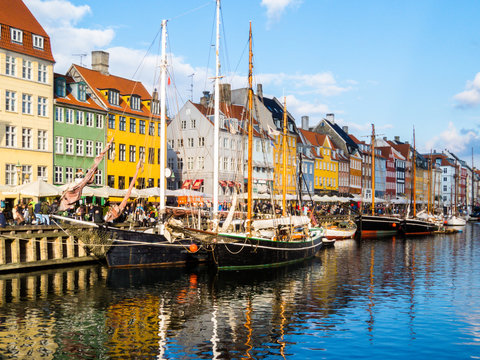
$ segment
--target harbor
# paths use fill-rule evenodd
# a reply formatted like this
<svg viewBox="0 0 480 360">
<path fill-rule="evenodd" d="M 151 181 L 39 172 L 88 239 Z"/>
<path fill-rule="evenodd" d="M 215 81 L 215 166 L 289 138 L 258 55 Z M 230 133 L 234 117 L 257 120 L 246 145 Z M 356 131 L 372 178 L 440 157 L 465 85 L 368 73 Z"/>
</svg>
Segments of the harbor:
<svg viewBox="0 0 480 360">
<path fill-rule="evenodd" d="M 321 250 L 315 258 L 294 265 L 257 271 L 217 272 L 203 266 L 164 268 L 111 269 L 101 263 L 24 273 L 0 274 L 0 350 L 3 359 L 36 358 L 72 358 L 89 359 L 123 358 L 127 353 L 129 358 L 225 359 L 230 358 L 339 358 L 367 356 L 372 359 L 437 358 L 471 358 L 477 355 L 480 323 L 478 301 L 480 285 L 478 277 L 480 249 L 480 224 L 468 223 L 462 232 L 409 238 L 389 237 L 380 239 L 348 240 L 337 241 L 334 247 Z"/>
</svg>

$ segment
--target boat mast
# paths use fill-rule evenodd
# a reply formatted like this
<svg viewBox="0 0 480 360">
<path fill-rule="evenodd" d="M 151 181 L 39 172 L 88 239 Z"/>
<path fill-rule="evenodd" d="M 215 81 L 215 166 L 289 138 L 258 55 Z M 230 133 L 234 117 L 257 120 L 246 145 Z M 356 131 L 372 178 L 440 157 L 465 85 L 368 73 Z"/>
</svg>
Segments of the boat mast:
<svg viewBox="0 0 480 360">
<path fill-rule="evenodd" d="M 429 160 L 428 165 L 428 176 L 429 182 L 428 180 L 427 195 L 427 214 L 430 214 L 431 200 L 431 192 L 432 188 L 431 184 L 432 180 L 432 151 L 431 151 Z"/>
<path fill-rule="evenodd" d="M 433 165 L 435 165 L 433 161 L 433 153 L 431 158 L 432 164 L 432 171 L 433 187 L 432 202 L 433 206 L 432 211 L 432 215 L 435 215 L 436 203 L 435 205 L 436 197 L 435 193 L 436 191 L 436 170 L 433 170 L 437 168 Z"/>
<path fill-rule="evenodd" d="M 214 231 L 217 227 L 218 223 L 218 212 L 219 192 L 218 188 L 219 180 L 219 125 L 220 120 L 219 111 L 219 103 L 220 99 L 219 88 L 219 78 L 220 66 L 219 55 L 220 33 L 219 31 L 220 27 L 220 0 L 216 0 L 216 72 L 215 79 L 214 102 L 214 151 L 213 158 L 214 156 L 213 176 L 213 211 Z"/>
<path fill-rule="evenodd" d="M 248 176 L 247 189 L 248 193 L 247 202 L 247 234 L 250 234 L 251 230 L 251 223 L 253 208 L 252 199 L 253 191 L 252 193 L 253 179 L 253 164 L 252 160 L 253 156 L 253 117 L 252 113 L 253 105 L 253 88 L 252 79 L 253 65 L 252 42 L 252 29 L 251 22 L 250 20 L 249 39 L 249 72 L 248 79 L 249 83 L 248 98 Z"/>
<path fill-rule="evenodd" d="M 471 212 L 473 215 L 474 205 L 474 180 L 475 178 L 474 173 L 475 175 L 474 166 L 473 150 L 473 146 L 472 149 L 472 188 L 471 205 Z"/>
<path fill-rule="evenodd" d="M 286 216 L 286 199 L 287 185 L 286 181 L 287 175 L 287 153 L 286 149 L 287 143 L 287 113 L 286 102 L 286 98 L 284 95 L 283 124 L 283 145 L 282 143 L 283 149 L 283 167 L 282 190 L 282 198 L 283 216 Z"/>
<path fill-rule="evenodd" d="M 375 131 L 374 124 L 372 124 L 371 148 L 371 173 L 372 171 L 371 177 L 372 185 L 371 183 L 372 192 L 371 197 L 372 195 L 372 215 L 375 215 Z"/>
<path fill-rule="evenodd" d="M 415 135 L 415 130 L 413 127 L 413 160 L 412 164 L 413 168 L 413 216 L 415 219 L 416 215 L 416 154 Z"/>
<path fill-rule="evenodd" d="M 166 54 L 166 35 L 167 37 L 166 28 L 167 20 L 162 20 L 161 60 L 161 73 L 160 96 L 161 94 L 160 113 L 161 117 L 160 122 L 160 127 L 162 131 L 161 141 L 160 148 L 160 185 L 159 183 L 160 191 L 160 213 L 163 214 L 165 213 L 165 182 L 166 142 L 166 70 L 167 65 Z"/>
</svg>

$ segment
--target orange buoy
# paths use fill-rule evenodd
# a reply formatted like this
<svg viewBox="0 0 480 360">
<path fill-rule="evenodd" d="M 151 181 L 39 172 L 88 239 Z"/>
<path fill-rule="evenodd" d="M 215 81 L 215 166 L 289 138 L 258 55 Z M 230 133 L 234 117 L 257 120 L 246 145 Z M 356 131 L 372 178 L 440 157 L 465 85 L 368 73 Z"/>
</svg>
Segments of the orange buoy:
<svg viewBox="0 0 480 360">
<path fill-rule="evenodd" d="M 191 244 L 189 248 L 189 250 L 193 253 L 197 252 L 198 248 L 196 244 Z"/>
<path fill-rule="evenodd" d="M 392 227 L 396 227 L 398 225 L 396 223 L 392 223 Z"/>
</svg>

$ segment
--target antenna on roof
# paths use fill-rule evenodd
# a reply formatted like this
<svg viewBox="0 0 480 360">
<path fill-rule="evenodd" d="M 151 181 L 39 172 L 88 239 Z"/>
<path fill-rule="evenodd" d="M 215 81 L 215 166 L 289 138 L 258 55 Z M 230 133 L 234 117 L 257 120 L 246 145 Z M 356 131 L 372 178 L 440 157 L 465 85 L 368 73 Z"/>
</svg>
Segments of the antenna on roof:
<svg viewBox="0 0 480 360">
<path fill-rule="evenodd" d="M 187 77 L 191 77 L 191 81 L 190 90 L 189 90 L 191 94 L 191 100 L 193 103 L 193 77 L 195 74 L 196 73 L 193 73 Z"/>
<path fill-rule="evenodd" d="M 79 56 L 80 58 L 80 66 L 83 66 L 83 57 L 85 57 L 88 55 L 85 53 L 80 53 L 78 54 L 72 54 L 72 56 Z"/>
</svg>

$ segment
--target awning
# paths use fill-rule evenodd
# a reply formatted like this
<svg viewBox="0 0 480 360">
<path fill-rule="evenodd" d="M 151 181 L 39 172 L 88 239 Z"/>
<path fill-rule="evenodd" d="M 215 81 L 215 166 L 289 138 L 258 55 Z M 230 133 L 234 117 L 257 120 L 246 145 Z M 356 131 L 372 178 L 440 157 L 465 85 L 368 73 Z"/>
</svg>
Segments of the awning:
<svg viewBox="0 0 480 360">
<path fill-rule="evenodd" d="M 230 187 L 234 187 L 235 185 L 236 184 L 232 181 L 227 181 L 228 186 Z"/>
<path fill-rule="evenodd" d="M 196 179 L 191 188 L 193 190 L 198 190 L 201 186 L 203 182 L 203 179 Z"/>
<path fill-rule="evenodd" d="M 227 182 L 222 180 L 219 180 L 219 182 L 222 187 L 226 187 L 227 186 Z"/>
<path fill-rule="evenodd" d="M 183 183 L 183 184 L 181 188 L 182 189 L 190 189 L 191 183 L 192 185 L 192 180 L 185 180 Z"/>
</svg>

